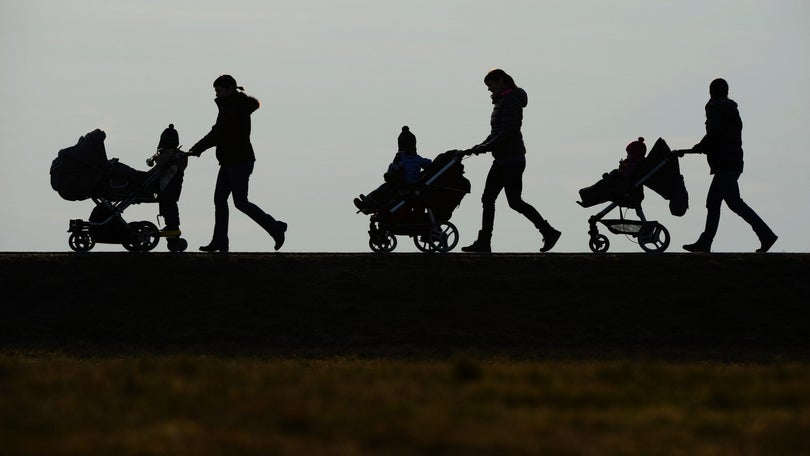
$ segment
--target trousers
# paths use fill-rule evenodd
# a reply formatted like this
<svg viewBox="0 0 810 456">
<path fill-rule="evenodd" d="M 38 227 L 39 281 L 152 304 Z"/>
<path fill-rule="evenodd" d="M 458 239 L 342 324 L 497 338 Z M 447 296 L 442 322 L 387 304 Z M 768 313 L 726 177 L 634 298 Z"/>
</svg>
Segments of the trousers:
<svg viewBox="0 0 810 456">
<path fill-rule="evenodd" d="M 505 164 L 493 162 L 487 176 L 485 186 L 481 200 L 483 205 L 481 234 L 485 236 L 491 236 L 493 230 L 495 213 L 495 202 L 501 191 L 505 191 L 509 207 L 526 217 L 538 229 L 544 233 L 551 228 L 547 221 L 542 217 L 534 207 L 522 199 L 522 177 L 525 170 L 525 162 Z"/>
<path fill-rule="evenodd" d="M 221 165 L 217 177 L 214 194 L 215 216 L 215 223 L 212 244 L 228 246 L 228 232 L 229 216 L 228 197 L 232 195 L 234 204 L 237 209 L 247 215 L 269 233 L 271 232 L 276 220 L 270 215 L 248 200 L 249 179 L 254 169 L 254 162 L 231 165 Z"/>
</svg>

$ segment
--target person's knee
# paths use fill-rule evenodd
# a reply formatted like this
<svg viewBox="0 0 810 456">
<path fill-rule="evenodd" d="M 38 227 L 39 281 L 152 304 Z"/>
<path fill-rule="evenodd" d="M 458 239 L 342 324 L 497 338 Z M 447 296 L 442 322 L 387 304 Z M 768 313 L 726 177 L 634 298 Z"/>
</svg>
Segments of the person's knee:
<svg viewBox="0 0 810 456">
<path fill-rule="evenodd" d="M 506 199 L 510 208 L 518 212 L 522 212 L 526 206 L 528 204 L 519 197 L 514 197 Z"/>
<path fill-rule="evenodd" d="M 496 199 L 496 195 L 492 195 L 485 193 L 482 196 L 481 201 L 483 206 L 486 207 L 494 207 L 495 205 Z"/>
<path fill-rule="evenodd" d="M 748 208 L 747 204 L 740 198 L 736 198 L 726 199 L 726 203 L 733 212 L 738 213 Z"/>
<path fill-rule="evenodd" d="M 242 212 L 247 212 L 251 205 L 251 204 L 246 197 L 244 198 L 234 198 L 234 205 L 236 209 Z"/>
<path fill-rule="evenodd" d="M 707 198 L 706 203 L 706 208 L 710 211 L 720 210 L 723 199 L 721 198 Z"/>
</svg>

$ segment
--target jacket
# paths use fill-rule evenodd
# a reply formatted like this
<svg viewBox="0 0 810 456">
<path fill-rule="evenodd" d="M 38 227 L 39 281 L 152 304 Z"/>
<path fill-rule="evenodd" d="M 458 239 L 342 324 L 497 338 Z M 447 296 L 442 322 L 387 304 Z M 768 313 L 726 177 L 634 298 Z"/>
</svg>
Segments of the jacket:
<svg viewBox="0 0 810 456">
<path fill-rule="evenodd" d="M 742 124 L 737 105 L 734 101 L 727 98 L 710 100 L 705 106 L 706 118 L 706 134 L 698 144 L 693 147 L 693 152 L 706 154 L 711 174 L 719 172 L 732 172 L 743 173 L 743 154 L 741 134 L 742 130 Z"/>
<path fill-rule="evenodd" d="M 400 173 L 403 184 L 414 184 L 420 181 L 421 171 L 432 163 L 431 159 L 424 158 L 416 154 L 409 154 L 402 152 L 398 152 L 388 169 L 388 173 Z"/>
<path fill-rule="evenodd" d="M 491 151 L 496 162 L 503 163 L 520 163 L 525 161 L 525 155 L 526 151 L 521 131 L 523 115 L 523 109 L 528 105 L 528 95 L 524 90 L 518 87 L 514 87 L 492 96 L 493 108 L 490 121 L 491 133 L 477 148 L 487 151 Z"/>
<path fill-rule="evenodd" d="M 254 151 L 250 140 L 251 124 L 250 115 L 259 108 L 258 100 L 238 91 L 228 97 L 214 99 L 219 109 L 216 121 L 210 132 L 206 135 L 190 149 L 194 152 L 202 152 L 216 145 L 216 156 L 220 165 L 230 165 L 246 163 L 255 161 Z"/>
</svg>

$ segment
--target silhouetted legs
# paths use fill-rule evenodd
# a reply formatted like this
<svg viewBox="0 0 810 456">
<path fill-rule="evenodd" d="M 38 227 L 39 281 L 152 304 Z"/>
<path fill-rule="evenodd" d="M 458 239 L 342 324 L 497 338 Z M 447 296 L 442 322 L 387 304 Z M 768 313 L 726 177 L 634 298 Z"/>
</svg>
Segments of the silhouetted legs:
<svg viewBox="0 0 810 456">
<path fill-rule="evenodd" d="M 159 212 L 163 216 L 166 228 L 170 230 L 178 230 L 180 224 L 178 203 L 182 187 L 184 174 L 182 171 L 175 174 L 166 186 L 160 193 L 158 197 Z"/>
<path fill-rule="evenodd" d="M 522 176 L 525 169 L 525 162 L 508 165 L 493 163 L 487 176 L 485 187 L 482 197 L 483 212 L 482 217 L 482 227 L 476 240 L 470 246 L 462 247 L 462 251 L 483 253 L 491 251 L 490 243 L 494 224 L 495 202 L 500 192 L 504 189 L 510 207 L 523 215 L 534 224 L 543 237 L 543 245 L 539 251 L 547 252 L 555 245 L 561 234 L 542 218 L 536 209 L 522 199 Z"/>
<path fill-rule="evenodd" d="M 489 238 L 493 230 L 495 211 L 495 202 L 501 191 L 505 191 L 509 207 L 520 213 L 533 223 L 536 228 L 544 234 L 553 229 L 534 207 L 522 199 L 522 176 L 525 169 L 525 163 L 521 163 L 505 165 L 493 163 L 487 176 L 485 187 L 482 196 L 483 209 L 481 234 Z"/>
<path fill-rule="evenodd" d="M 706 207 L 708 211 L 705 228 L 697 243 L 708 251 L 717 232 L 722 202 L 725 201 L 730 209 L 748 223 L 764 245 L 768 243 L 772 244 L 777 237 L 764 221 L 756 214 L 754 210 L 743 201 L 740 195 L 738 180 L 741 173 L 731 172 L 719 172 L 714 175 L 707 196 Z"/>
<path fill-rule="evenodd" d="M 248 200 L 248 189 L 249 179 L 254 167 L 254 162 L 234 165 L 220 166 L 214 194 L 215 214 L 215 224 L 212 245 L 228 247 L 228 228 L 229 218 L 228 197 L 232 194 L 235 207 L 247 215 L 269 233 L 273 234 L 276 229 L 276 220 L 257 206 Z"/>
</svg>

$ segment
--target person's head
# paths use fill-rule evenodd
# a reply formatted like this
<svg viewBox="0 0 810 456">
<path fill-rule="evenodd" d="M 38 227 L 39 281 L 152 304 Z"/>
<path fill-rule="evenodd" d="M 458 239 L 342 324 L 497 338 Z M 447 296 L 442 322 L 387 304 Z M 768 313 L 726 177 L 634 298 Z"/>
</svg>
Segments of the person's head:
<svg viewBox="0 0 810 456">
<path fill-rule="evenodd" d="M 728 97 L 729 88 L 728 84 L 725 80 L 721 78 L 717 78 L 711 82 L 709 87 L 711 99 L 723 99 Z"/>
<path fill-rule="evenodd" d="M 495 68 L 489 71 L 484 78 L 484 82 L 490 92 L 494 94 L 498 94 L 504 90 L 515 87 L 515 83 L 512 77 L 505 72 L 504 70 Z"/>
<path fill-rule="evenodd" d="M 647 150 L 644 141 L 644 137 L 639 137 L 636 141 L 630 142 L 626 148 L 626 151 L 629 157 L 633 157 L 640 158 L 645 156 Z"/>
<path fill-rule="evenodd" d="M 245 90 L 240 86 L 238 86 L 234 77 L 230 75 L 225 74 L 218 77 L 214 81 L 213 85 L 215 92 L 217 98 L 226 98 L 233 94 L 237 90 Z"/>
<path fill-rule="evenodd" d="M 416 139 L 415 134 L 411 133 L 408 126 L 403 126 L 401 132 L 398 137 L 398 149 L 400 152 L 404 152 L 408 154 L 416 154 Z"/>
</svg>

